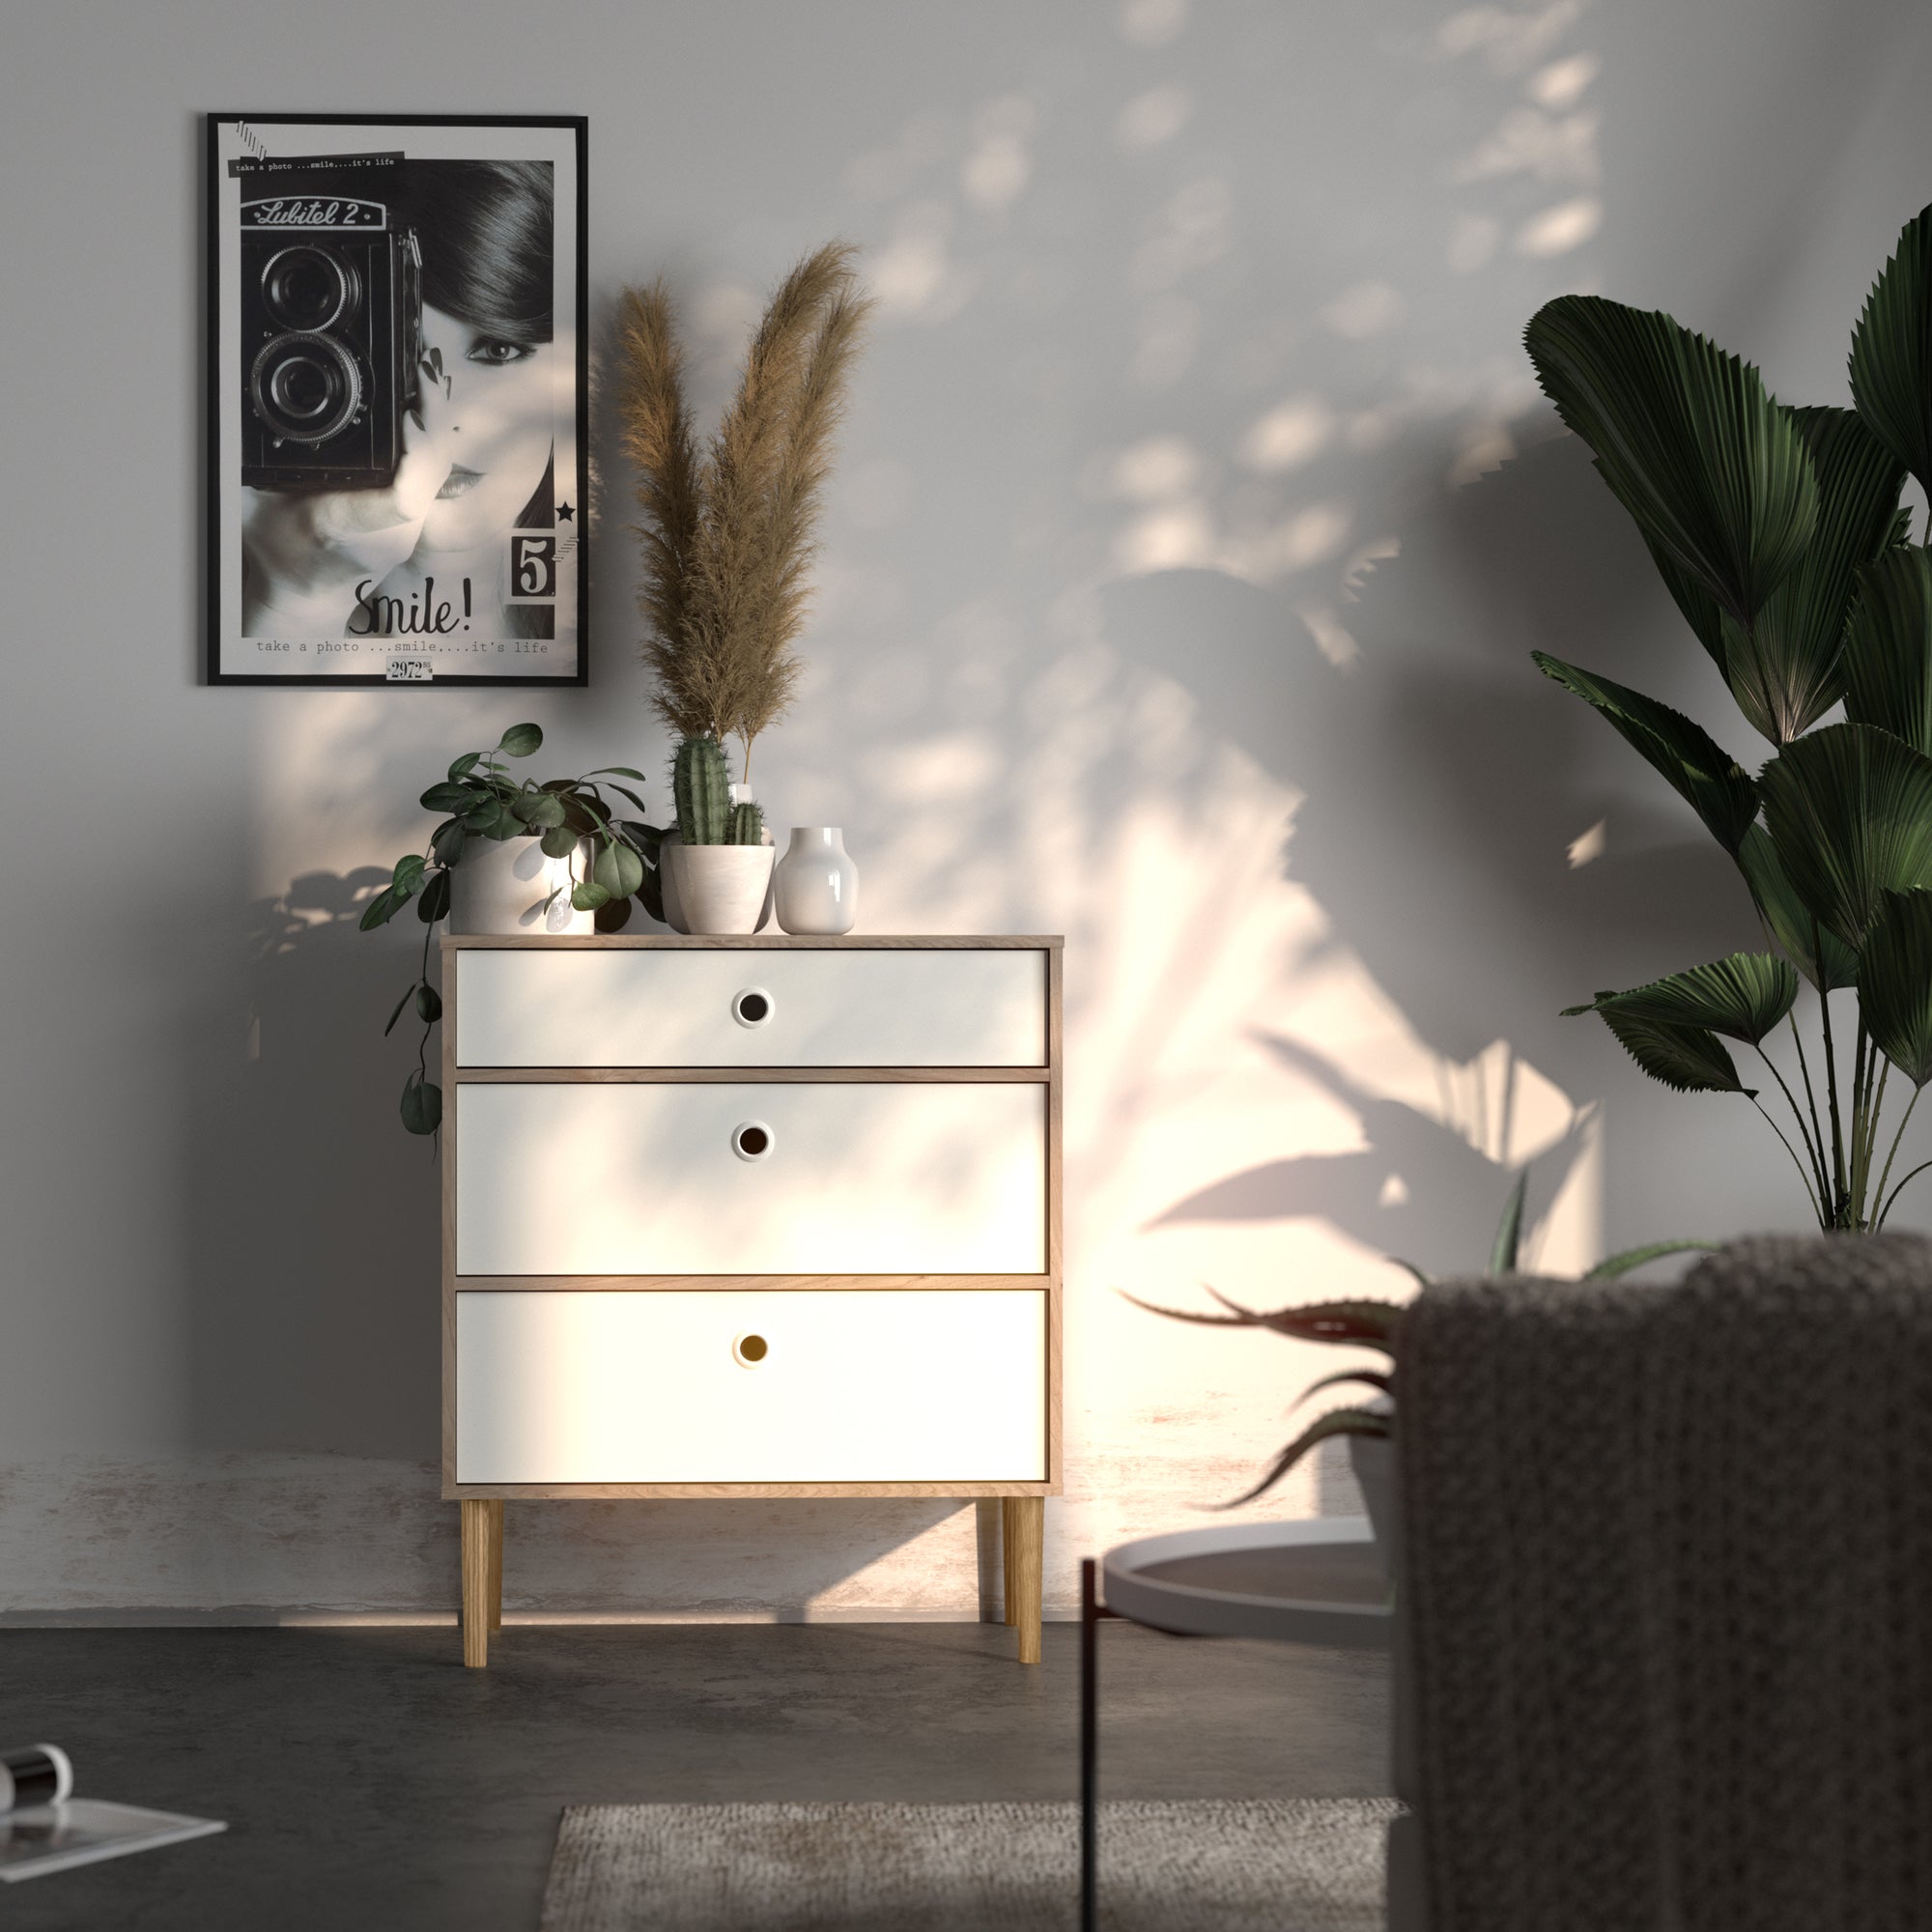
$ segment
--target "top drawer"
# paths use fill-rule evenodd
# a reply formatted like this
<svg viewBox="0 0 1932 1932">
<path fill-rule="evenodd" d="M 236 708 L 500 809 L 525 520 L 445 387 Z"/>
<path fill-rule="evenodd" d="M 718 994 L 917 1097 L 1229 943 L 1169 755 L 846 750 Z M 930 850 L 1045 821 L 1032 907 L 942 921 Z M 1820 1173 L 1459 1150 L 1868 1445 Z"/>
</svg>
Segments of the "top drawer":
<svg viewBox="0 0 1932 1932">
<path fill-rule="evenodd" d="M 456 1064 L 466 1067 L 1045 1066 L 1048 954 L 1041 949 L 611 949 L 547 947 L 451 950 L 445 964 L 455 972 Z"/>
</svg>

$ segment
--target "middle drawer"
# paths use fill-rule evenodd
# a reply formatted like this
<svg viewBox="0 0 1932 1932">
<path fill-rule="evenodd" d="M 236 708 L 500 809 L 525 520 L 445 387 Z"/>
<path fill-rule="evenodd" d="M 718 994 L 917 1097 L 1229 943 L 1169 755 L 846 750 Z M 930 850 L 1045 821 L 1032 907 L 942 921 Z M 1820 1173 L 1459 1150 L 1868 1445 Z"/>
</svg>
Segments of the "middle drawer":
<svg viewBox="0 0 1932 1932">
<path fill-rule="evenodd" d="M 690 1274 L 1033 1274 L 1046 1269 L 1046 1088 L 1036 1083 L 459 1083 L 455 1102 L 456 1270 L 459 1276 Z"/>
</svg>

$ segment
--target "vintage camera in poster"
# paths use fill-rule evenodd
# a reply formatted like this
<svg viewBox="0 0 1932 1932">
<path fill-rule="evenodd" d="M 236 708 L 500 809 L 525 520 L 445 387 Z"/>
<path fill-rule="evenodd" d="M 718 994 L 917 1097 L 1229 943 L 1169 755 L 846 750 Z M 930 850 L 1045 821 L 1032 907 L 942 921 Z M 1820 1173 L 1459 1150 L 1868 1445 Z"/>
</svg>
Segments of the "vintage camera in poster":
<svg viewBox="0 0 1932 1932">
<path fill-rule="evenodd" d="M 413 230 L 394 231 L 384 203 L 343 195 L 275 193 L 242 201 L 241 215 L 241 316 L 243 372 L 242 481 L 246 487 L 313 486 L 378 489 L 391 483 L 402 453 L 402 418 L 415 405 L 422 351 L 420 253 Z"/>
</svg>

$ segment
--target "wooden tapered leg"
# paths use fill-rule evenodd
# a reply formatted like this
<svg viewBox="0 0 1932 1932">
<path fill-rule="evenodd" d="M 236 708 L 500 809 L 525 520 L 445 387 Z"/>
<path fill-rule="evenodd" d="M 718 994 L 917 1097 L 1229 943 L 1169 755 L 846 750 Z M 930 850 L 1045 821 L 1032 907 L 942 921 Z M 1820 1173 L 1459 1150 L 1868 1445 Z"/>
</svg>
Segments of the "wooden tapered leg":
<svg viewBox="0 0 1932 1932">
<path fill-rule="evenodd" d="M 1005 1518 L 1008 1527 L 1007 1602 L 1009 1621 L 1016 1626 L 1018 1661 L 1023 1664 L 1037 1664 L 1041 1658 L 1044 1497 L 1034 1496 L 1005 1498 Z"/>
<path fill-rule="evenodd" d="M 1003 1498 L 1001 1508 L 1002 1535 L 1002 1595 L 1005 1624 L 1011 1627 L 1016 1621 L 1015 1576 L 1016 1572 L 1013 1498 Z"/>
<path fill-rule="evenodd" d="M 487 1666 L 490 1625 L 491 1532 L 491 1502 L 486 1499 L 461 1499 L 462 1615 L 464 1661 L 467 1667 L 480 1668 Z"/>
<path fill-rule="evenodd" d="M 489 1583 L 489 1628 L 492 1634 L 501 1630 L 503 1534 L 503 1501 L 499 1498 L 489 1501 L 490 1555 Z"/>
</svg>

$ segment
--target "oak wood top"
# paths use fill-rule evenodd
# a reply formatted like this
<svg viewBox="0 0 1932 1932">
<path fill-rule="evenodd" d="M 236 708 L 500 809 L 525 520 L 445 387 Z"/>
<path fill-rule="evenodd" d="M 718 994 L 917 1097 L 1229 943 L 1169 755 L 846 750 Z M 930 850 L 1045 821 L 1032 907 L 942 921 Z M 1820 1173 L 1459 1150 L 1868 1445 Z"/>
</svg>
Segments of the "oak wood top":
<svg viewBox="0 0 1932 1932">
<path fill-rule="evenodd" d="M 1065 944 L 1062 935 L 802 935 L 775 934 L 689 936 L 668 933 L 644 935 L 492 934 L 452 934 L 445 931 L 440 940 L 443 950 L 508 949 L 647 951 L 720 950 L 749 951 L 840 950 L 945 951 L 950 950 L 1061 950 Z"/>
</svg>

